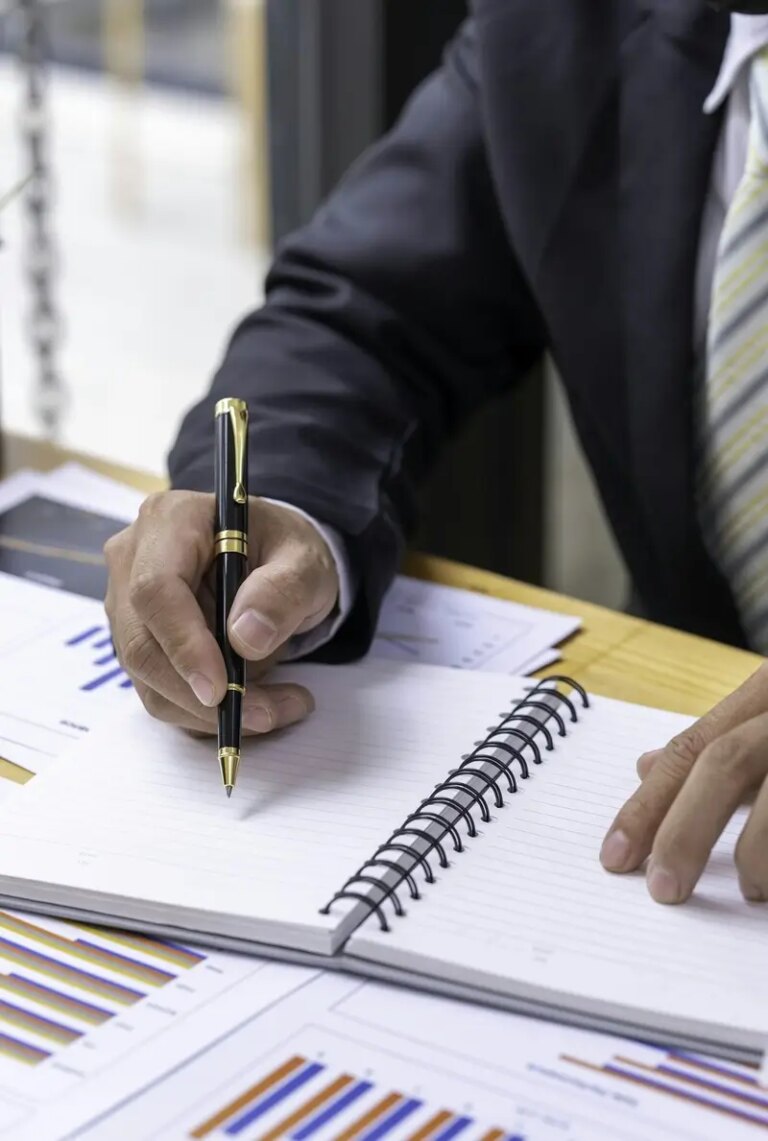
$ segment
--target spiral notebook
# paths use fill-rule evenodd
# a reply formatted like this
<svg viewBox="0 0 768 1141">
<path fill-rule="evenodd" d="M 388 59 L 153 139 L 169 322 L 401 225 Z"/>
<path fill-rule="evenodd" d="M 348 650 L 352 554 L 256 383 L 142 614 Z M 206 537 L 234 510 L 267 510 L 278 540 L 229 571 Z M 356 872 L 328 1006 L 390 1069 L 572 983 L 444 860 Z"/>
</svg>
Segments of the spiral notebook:
<svg viewBox="0 0 768 1141">
<path fill-rule="evenodd" d="M 309 722 L 249 745 L 235 797 L 227 801 L 220 786 L 213 747 L 153 721 L 137 707 L 126 721 L 78 746 L 61 764 L 34 781 L 0 819 L 0 894 L 3 904 L 284 958 L 333 966 L 593 1027 L 752 1060 L 768 1041 L 768 910 L 741 901 L 731 856 L 740 821 L 729 827 L 691 904 L 666 909 L 650 901 L 641 876 L 611 877 L 598 866 L 599 843 L 618 806 L 634 786 L 637 754 L 670 738 L 688 719 L 586 695 L 578 686 L 421 666 L 372 661 L 348 667 L 296 666 L 284 673 L 313 688 L 318 709 Z"/>
</svg>

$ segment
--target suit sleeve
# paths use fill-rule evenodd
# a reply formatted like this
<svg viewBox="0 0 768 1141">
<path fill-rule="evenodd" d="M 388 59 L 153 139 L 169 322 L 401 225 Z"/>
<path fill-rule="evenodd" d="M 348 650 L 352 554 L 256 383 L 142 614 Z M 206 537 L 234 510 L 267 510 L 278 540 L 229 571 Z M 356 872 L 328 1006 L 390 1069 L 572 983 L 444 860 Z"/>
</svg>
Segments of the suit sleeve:
<svg viewBox="0 0 768 1141">
<path fill-rule="evenodd" d="M 266 282 L 266 304 L 239 324 L 208 395 L 187 414 L 168 460 L 172 483 L 177 488 L 211 490 L 213 443 L 213 405 L 222 395 L 246 398 L 250 409 L 249 463 L 252 493 L 291 502 L 343 535 L 359 588 L 348 620 L 318 656 L 333 662 L 353 658 L 368 648 L 381 600 L 401 561 L 405 538 L 416 521 L 416 490 L 440 448 L 478 406 L 522 378 L 545 348 L 545 329 L 504 233 L 487 159 L 477 78 L 473 27 L 469 21 L 447 52 L 442 68 L 419 88 L 393 130 L 358 161 L 309 225 L 282 244 Z"/>
</svg>

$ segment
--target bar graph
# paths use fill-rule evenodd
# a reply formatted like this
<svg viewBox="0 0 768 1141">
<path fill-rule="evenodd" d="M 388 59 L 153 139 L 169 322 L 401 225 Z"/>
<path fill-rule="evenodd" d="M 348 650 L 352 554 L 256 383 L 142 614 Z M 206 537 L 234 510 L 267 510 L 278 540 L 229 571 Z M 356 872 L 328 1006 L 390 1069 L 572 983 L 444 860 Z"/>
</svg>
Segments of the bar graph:
<svg viewBox="0 0 768 1141">
<path fill-rule="evenodd" d="M 65 646 L 71 648 L 82 647 L 96 652 L 91 665 L 100 671 L 81 684 L 79 688 L 83 692 L 91 693 L 113 683 L 123 689 L 131 688 L 132 683 L 118 663 L 108 626 L 104 624 L 91 624 L 65 640 Z"/>
<path fill-rule="evenodd" d="M 41 1065 L 88 1038 L 95 1031 L 178 982 L 182 976 L 206 963 L 206 955 L 185 947 L 153 940 L 142 936 L 108 932 L 84 925 L 43 920 L 0 910 L 0 1060 L 29 1068 Z"/>
<path fill-rule="evenodd" d="M 605 1060 L 562 1054 L 559 1060 L 566 1065 L 589 1071 L 624 1085 L 637 1087 L 673 1098 L 680 1103 L 761 1128 L 768 1133 L 768 1087 L 760 1082 L 757 1073 L 745 1067 L 721 1062 L 701 1055 L 683 1051 L 667 1051 L 639 1044 L 623 1053 L 614 1054 Z"/>
<path fill-rule="evenodd" d="M 63 750 L 92 731 L 111 714 L 129 708 L 134 699 L 130 681 L 116 660 L 102 603 L 64 591 L 44 590 L 12 576 L 2 576 L 3 598 L 0 602 L 0 659 L 3 683 L 0 699 L 0 796 L 12 794 L 12 784 L 24 784 L 56 762 Z M 40 701 L 42 683 L 45 700 Z"/>
<path fill-rule="evenodd" d="M 440 1141 L 525 1141 L 524 1134 L 484 1124 L 472 1114 L 452 1110 L 433 1103 L 431 1096 L 389 1088 L 373 1074 L 362 1077 L 317 1056 L 295 1054 L 284 1059 L 190 1128 L 185 1135 L 193 1141 L 232 1138 L 265 1141 L 316 1141 Z"/>
</svg>

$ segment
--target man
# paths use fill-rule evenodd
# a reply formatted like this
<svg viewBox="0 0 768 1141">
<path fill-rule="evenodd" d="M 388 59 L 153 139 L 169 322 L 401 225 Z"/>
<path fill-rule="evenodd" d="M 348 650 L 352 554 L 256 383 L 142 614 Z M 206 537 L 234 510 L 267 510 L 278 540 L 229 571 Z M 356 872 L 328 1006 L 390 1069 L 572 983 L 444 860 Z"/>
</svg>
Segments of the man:
<svg viewBox="0 0 768 1141">
<path fill-rule="evenodd" d="M 267 305 L 240 325 L 209 396 L 188 415 L 169 462 L 175 491 L 149 500 L 138 522 L 109 545 L 109 609 L 117 650 L 150 714 L 196 731 L 210 731 L 225 684 L 223 664 L 208 625 L 213 403 L 235 393 L 250 402 L 252 490 L 250 541 L 255 569 L 241 590 L 229 628 L 232 642 L 259 674 L 276 655 L 310 653 L 334 662 L 364 653 L 414 515 L 414 489 L 443 441 L 478 405 L 510 387 L 548 349 L 556 360 L 610 518 L 648 617 L 765 652 L 768 635 L 768 3 L 732 5 L 752 15 L 730 15 L 690 0 L 476 0 L 470 19 L 448 52 L 443 68 L 420 89 L 394 131 L 357 165 L 308 228 L 284 244 L 269 278 Z M 760 790 L 736 854 L 743 892 L 750 899 L 768 899 L 768 666 L 687 733 L 638 763 L 642 783 L 607 835 L 600 858 L 613 872 L 636 870 L 649 855 L 648 890 L 660 902 L 681 902 L 690 895 L 719 833 L 745 794 Z M 266 684 L 249 689 L 245 725 L 257 734 L 303 718 L 313 703 L 301 686 Z"/>
</svg>

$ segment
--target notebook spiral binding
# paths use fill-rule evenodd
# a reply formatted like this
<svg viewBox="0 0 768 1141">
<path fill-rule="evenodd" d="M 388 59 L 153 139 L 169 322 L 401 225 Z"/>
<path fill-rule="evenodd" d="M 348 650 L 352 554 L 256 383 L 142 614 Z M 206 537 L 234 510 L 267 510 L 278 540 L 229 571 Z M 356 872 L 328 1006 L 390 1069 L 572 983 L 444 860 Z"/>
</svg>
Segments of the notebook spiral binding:
<svg viewBox="0 0 768 1141">
<path fill-rule="evenodd" d="M 559 738 L 568 735 L 567 724 L 579 721 L 577 703 L 558 689 L 558 684 L 568 686 L 580 700 L 582 711 L 591 707 L 585 688 L 566 676 L 550 676 L 529 690 L 528 695 L 515 704 L 498 725 L 489 727 L 487 734 L 437 788 L 345 883 L 319 913 L 327 915 L 335 903 L 344 900 L 367 905 L 369 914 L 377 914 L 381 930 L 388 933 L 390 927 L 384 905 L 389 903 L 398 918 L 406 913 L 398 891 L 405 885 L 412 901 L 421 897 L 415 871 L 420 868 L 428 885 L 436 881 L 431 861 L 437 860 L 440 869 L 449 867 L 448 842 L 456 853 L 465 850 L 459 825 L 463 823 L 469 837 L 477 836 L 476 810 L 485 824 L 492 819 L 487 797 L 492 797 L 495 808 L 504 807 L 504 795 L 517 793 L 518 781 L 529 779 L 532 766 L 542 765 L 543 753 L 557 748 L 548 722 L 552 723 Z M 444 814 L 450 809 L 455 814 L 451 820 Z"/>
</svg>

